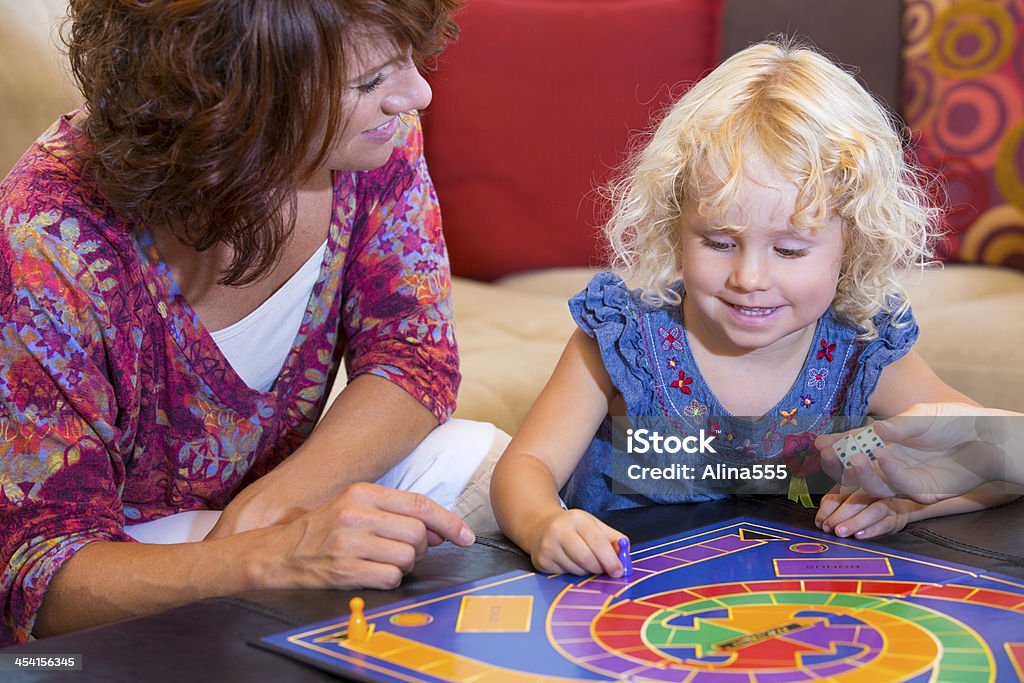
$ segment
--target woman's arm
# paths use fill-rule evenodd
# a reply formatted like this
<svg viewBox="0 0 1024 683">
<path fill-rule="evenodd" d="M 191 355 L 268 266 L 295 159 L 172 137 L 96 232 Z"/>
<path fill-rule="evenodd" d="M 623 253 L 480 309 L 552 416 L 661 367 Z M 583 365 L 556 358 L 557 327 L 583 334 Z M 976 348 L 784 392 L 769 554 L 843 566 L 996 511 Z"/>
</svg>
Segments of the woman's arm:
<svg viewBox="0 0 1024 683">
<path fill-rule="evenodd" d="M 919 503 L 933 503 L 967 493 L 986 481 L 1011 481 L 1019 492 L 1024 485 L 1024 460 L 1013 447 L 1024 440 L 1024 414 L 958 403 L 925 403 L 912 406 L 898 415 L 874 423 L 873 428 L 886 445 L 875 450 L 870 460 L 862 455 L 855 455 L 844 469 L 832 446 L 851 432 L 823 435 L 815 443 L 821 452 L 823 465 L 835 479 L 847 486 L 859 486 L 872 495 L 884 498 L 897 496 L 909 498 Z"/>
<path fill-rule="evenodd" d="M 608 411 L 615 389 L 603 366 L 596 341 L 577 329 L 568 342 L 554 372 L 494 470 L 491 483 L 491 496 L 496 518 L 505 534 L 531 555 L 535 566 L 545 571 L 567 571 L 578 573 L 621 570 L 612 544 L 620 534 L 582 511 L 566 511 L 561 507 L 558 492 L 572 473 Z"/>
<path fill-rule="evenodd" d="M 67 560 L 48 585 L 33 632 L 47 636 L 156 611 L 204 598 L 263 588 L 395 588 L 430 546 L 446 538 L 463 547 L 474 543 L 473 533 L 460 518 L 421 495 L 353 481 L 379 476 L 377 472 L 403 457 L 437 421 L 430 412 L 389 381 L 364 375 L 347 388 L 325 420 L 347 437 L 332 448 L 332 432 L 320 429 L 289 460 L 242 492 L 228 508 L 205 542 L 163 546 L 120 542 L 92 542 Z M 375 461 L 365 456 L 369 451 L 385 455 Z M 239 534 L 244 523 L 251 529 Z"/>
<path fill-rule="evenodd" d="M 342 390 L 317 427 L 303 445 L 278 467 L 243 490 L 233 499 L 208 537 L 213 539 L 240 532 L 286 522 L 322 504 L 355 482 L 375 481 L 414 449 L 438 423 L 435 416 L 407 392 L 389 381 L 373 375 L 360 375 Z"/>
<path fill-rule="evenodd" d="M 422 153 L 422 135 L 418 120 L 405 131 L 405 139 L 385 167 L 353 176 L 357 179 L 334 190 L 337 195 L 356 194 L 365 218 L 352 220 L 342 284 L 342 325 L 350 381 L 305 443 L 282 464 L 236 496 L 209 537 L 214 538 L 288 520 L 323 503 L 353 482 L 377 480 L 416 447 L 423 438 L 453 411 L 459 379 L 458 360 L 453 330 L 450 274 L 437 200 Z"/>
<path fill-rule="evenodd" d="M 473 534 L 460 518 L 423 496 L 368 484 L 356 484 L 315 509 L 283 524 L 198 543 L 170 545 L 154 545 L 120 542 L 92 542 L 65 562 L 50 582 L 36 619 L 34 634 L 48 636 L 152 612 L 204 598 L 264 588 L 394 588 L 428 548 L 430 535 L 449 539 L 462 547 L 474 543 Z"/>
</svg>

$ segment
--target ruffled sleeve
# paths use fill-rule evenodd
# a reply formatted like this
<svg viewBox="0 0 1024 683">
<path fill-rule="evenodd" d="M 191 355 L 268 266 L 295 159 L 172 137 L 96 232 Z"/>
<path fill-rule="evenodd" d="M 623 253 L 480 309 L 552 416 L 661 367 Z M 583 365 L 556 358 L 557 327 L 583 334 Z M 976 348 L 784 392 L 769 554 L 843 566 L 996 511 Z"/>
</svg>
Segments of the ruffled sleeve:
<svg viewBox="0 0 1024 683">
<path fill-rule="evenodd" d="M 847 398 L 845 414 L 849 416 L 863 416 L 867 414 L 868 402 L 877 385 L 883 370 L 904 356 L 911 348 L 919 337 L 919 328 L 909 306 L 901 313 L 880 313 L 873 319 L 878 332 L 878 337 L 866 343 L 854 362 L 856 366 L 851 369 L 851 383 Z"/>
<path fill-rule="evenodd" d="M 652 378 L 646 363 L 642 347 L 638 301 L 621 278 L 610 272 L 605 271 L 594 276 L 585 289 L 569 300 L 569 309 L 579 328 L 597 341 L 605 368 L 613 383 L 623 396 L 628 407 L 633 410 L 649 397 Z"/>
</svg>

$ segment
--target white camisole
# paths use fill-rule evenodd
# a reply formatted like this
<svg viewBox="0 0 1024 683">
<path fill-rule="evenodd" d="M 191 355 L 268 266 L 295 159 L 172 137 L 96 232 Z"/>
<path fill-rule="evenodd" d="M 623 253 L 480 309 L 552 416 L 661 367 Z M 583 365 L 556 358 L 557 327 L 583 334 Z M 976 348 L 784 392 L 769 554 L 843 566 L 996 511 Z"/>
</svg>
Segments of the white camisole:
<svg viewBox="0 0 1024 683">
<path fill-rule="evenodd" d="M 230 326 L 211 333 L 213 339 L 234 370 L 250 388 L 260 391 L 268 391 L 279 374 L 294 342 L 306 310 L 313 287 L 317 281 L 327 244 L 326 240 L 295 273 L 295 274 L 254 311 Z"/>
</svg>

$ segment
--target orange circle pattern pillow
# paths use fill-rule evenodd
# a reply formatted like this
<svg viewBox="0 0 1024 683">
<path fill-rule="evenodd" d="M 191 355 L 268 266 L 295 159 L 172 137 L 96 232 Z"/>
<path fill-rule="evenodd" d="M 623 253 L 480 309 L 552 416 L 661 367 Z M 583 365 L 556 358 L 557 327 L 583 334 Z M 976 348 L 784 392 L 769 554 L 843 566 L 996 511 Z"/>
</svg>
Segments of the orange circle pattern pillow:
<svg viewBox="0 0 1024 683">
<path fill-rule="evenodd" d="M 946 219 L 948 235 L 941 257 L 949 260 L 1010 266 L 1024 269 L 1024 0 L 906 0 L 904 15 L 904 118 L 916 137 L 918 154 L 926 166 L 942 173 L 950 205 Z"/>
</svg>

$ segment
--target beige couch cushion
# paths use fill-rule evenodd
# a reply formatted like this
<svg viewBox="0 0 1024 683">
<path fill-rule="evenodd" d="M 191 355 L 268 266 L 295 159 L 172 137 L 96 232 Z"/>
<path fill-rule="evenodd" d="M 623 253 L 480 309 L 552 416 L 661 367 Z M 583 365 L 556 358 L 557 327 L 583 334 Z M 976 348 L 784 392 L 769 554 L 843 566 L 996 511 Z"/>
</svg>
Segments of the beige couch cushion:
<svg viewBox="0 0 1024 683">
<path fill-rule="evenodd" d="M 985 405 L 1024 412 L 1024 272 L 991 266 L 951 265 L 939 272 L 924 273 L 920 280 L 908 284 L 911 302 L 921 329 L 921 336 L 915 348 L 939 376 L 952 386 Z"/>
<path fill-rule="evenodd" d="M 518 290 L 514 287 L 487 284 L 456 277 L 453 282 L 457 337 L 463 378 L 455 416 L 492 422 L 509 433 L 513 433 L 549 376 L 568 338 L 575 327 L 566 304 L 569 295 L 586 285 L 590 272 L 580 269 L 559 272 L 549 290 Z M 527 279 L 525 283 L 547 280 L 539 274 L 534 281 Z"/>
<path fill-rule="evenodd" d="M 555 269 L 511 276 L 492 285 L 456 278 L 454 284 L 457 335 L 462 356 L 463 382 L 456 416 L 489 421 L 508 431 L 515 431 L 552 370 L 569 335 L 575 327 L 566 305 L 567 299 L 585 286 L 593 271 L 586 269 Z M 957 265 L 919 275 L 908 285 L 912 304 L 921 328 L 921 337 L 915 348 L 944 381 L 986 405 L 1024 411 L 1024 273 L 994 267 Z"/>
<path fill-rule="evenodd" d="M 4 176 L 33 141 L 60 115 L 78 106 L 80 98 L 67 73 L 66 61 L 62 56 L 55 24 L 66 11 L 66 0 L 0 0 L 0 179 Z"/>
</svg>

